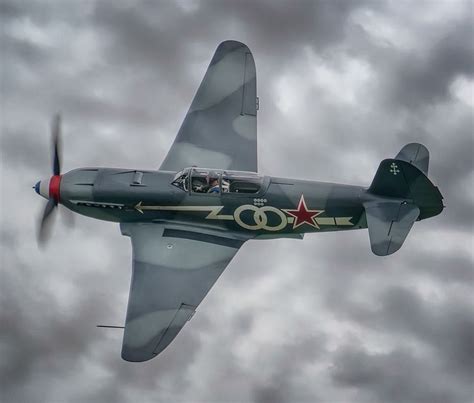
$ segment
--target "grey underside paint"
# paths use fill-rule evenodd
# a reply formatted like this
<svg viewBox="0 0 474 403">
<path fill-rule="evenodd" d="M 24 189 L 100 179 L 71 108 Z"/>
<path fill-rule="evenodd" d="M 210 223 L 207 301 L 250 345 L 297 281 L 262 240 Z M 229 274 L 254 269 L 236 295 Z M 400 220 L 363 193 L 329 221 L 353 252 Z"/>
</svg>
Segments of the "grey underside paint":
<svg viewBox="0 0 474 403">
<path fill-rule="evenodd" d="M 158 354 L 170 343 L 194 313 L 197 307 L 243 243 L 244 242 L 210 233 L 205 234 L 200 240 L 192 239 L 191 231 L 177 228 L 166 229 L 166 225 L 149 223 L 121 224 L 122 233 L 131 238 L 133 251 L 133 268 L 122 350 L 122 358 L 128 361 L 146 361 Z"/>
<path fill-rule="evenodd" d="M 240 42 L 232 41 L 227 41 L 220 44 L 215 53 L 173 144 L 159 170 L 177 171 L 188 166 L 196 166 L 257 172 L 257 122 L 256 91 L 256 71 L 253 57 L 248 47 Z"/>
</svg>

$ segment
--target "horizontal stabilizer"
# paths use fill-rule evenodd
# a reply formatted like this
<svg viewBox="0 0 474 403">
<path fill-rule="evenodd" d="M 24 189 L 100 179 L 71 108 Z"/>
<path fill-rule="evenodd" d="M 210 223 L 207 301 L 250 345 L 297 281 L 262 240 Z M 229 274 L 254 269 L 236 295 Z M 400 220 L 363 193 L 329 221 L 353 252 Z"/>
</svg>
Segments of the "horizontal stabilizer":
<svg viewBox="0 0 474 403">
<path fill-rule="evenodd" d="M 371 246 L 373 253 L 379 256 L 384 256 L 389 255 L 399 250 L 413 225 L 419 216 L 420 212 L 419 208 L 414 204 L 396 200 L 390 201 L 380 201 L 372 201 L 364 203 Z"/>
</svg>

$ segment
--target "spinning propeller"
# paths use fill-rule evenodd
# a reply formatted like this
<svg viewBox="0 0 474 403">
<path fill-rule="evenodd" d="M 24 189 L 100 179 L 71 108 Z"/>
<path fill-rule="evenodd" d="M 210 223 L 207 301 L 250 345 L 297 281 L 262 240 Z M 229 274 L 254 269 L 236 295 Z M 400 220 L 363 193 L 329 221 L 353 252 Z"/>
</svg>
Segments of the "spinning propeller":
<svg viewBox="0 0 474 403">
<path fill-rule="evenodd" d="M 51 128 L 51 137 L 53 160 L 52 168 L 53 174 L 50 179 L 38 181 L 34 187 L 36 192 L 48 200 L 39 223 L 38 242 L 40 245 L 44 245 L 49 238 L 51 231 L 53 214 L 60 201 L 61 164 L 62 157 L 61 146 L 61 118 L 59 114 L 53 118 Z"/>
</svg>

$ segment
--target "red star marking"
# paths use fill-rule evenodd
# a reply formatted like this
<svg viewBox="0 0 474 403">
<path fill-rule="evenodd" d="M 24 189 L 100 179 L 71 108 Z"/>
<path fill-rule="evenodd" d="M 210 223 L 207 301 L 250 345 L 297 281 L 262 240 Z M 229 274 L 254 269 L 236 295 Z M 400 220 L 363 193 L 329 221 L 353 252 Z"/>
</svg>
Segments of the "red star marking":
<svg viewBox="0 0 474 403">
<path fill-rule="evenodd" d="M 314 218 L 324 212 L 324 210 L 309 210 L 306 205 L 303 194 L 302 193 L 297 209 L 293 210 L 289 209 L 283 209 L 286 213 L 296 218 L 293 220 L 293 229 L 294 229 L 306 223 L 318 229 L 320 228 L 316 222 L 315 222 Z"/>
</svg>

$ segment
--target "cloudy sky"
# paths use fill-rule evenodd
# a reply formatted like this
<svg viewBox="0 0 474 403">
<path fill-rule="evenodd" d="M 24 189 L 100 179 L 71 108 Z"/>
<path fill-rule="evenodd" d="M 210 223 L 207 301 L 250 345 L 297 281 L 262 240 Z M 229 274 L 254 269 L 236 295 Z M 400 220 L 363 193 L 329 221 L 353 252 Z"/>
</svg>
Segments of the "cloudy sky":
<svg viewBox="0 0 474 403">
<path fill-rule="evenodd" d="M 473 125 L 473 2 L 453 1 L 404 2 L 338 1 L 67 1 L 1 0 L 1 144 L 0 401 L 5 402 L 323 402 L 471 402 L 474 395 L 474 302 L 473 236 L 474 214 Z M 259 102 L 259 171 L 269 175 L 369 185 L 380 160 L 394 156 L 404 144 L 415 141 L 425 144 L 431 152 L 430 176 L 443 193 L 447 207 L 440 216 L 416 224 L 402 250 L 384 259 L 371 254 L 367 231 L 316 234 L 299 240 L 256 241 L 245 244 L 179 336 L 157 359 L 137 365 L 120 360 L 122 330 L 96 329 L 96 324 L 122 325 L 125 316 L 131 270 L 130 239 L 121 236 L 118 225 L 76 216 L 74 230 L 65 226 L 59 214 L 52 242 L 45 251 L 38 250 L 35 237 L 38 216 L 45 203 L 30 187 L 50 174 L 49 125 L 52 114 L 61 110 L 64 120 L 64 172 L 84 165 L 152 169 L 158 167 L 170 146 L 217 45 L 228 38 L 246 42 L 256 58 Z"/>
</svg>

